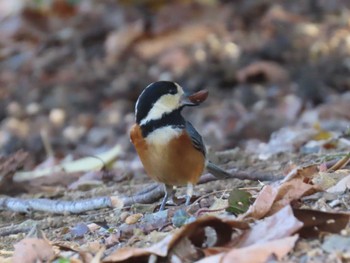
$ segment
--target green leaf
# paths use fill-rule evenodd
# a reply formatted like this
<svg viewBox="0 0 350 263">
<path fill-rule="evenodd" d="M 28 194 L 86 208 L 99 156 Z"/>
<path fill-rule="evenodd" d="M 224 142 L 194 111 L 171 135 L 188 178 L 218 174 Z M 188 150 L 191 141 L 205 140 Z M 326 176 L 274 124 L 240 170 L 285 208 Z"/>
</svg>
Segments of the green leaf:
<svg viewBox="0 0 350 263">
<path fill-rule="evenodd" d="M 234 189 L 230 192 L 228 200 L 229 205 L 226 211 L 235 214 L 241 214 L 247 211 L 251 203 L 250 201 L 251 197 L 251 194 L 245 191 L 237 189 Z"/>
<path fill-rule="evenodd" d="M 57 263 L 70 263 L 70 260 L 66 258 L 58 258 Z"/>
<path fill-rule="evenodd" d="M 172 218 L 172 222 L 176 227 L 180 227 L 186 223 L 186 222 L 190 217 L 190 216 L 185 210 L 181 209 L 178 209 L 174 214 Z"/>
</svg>

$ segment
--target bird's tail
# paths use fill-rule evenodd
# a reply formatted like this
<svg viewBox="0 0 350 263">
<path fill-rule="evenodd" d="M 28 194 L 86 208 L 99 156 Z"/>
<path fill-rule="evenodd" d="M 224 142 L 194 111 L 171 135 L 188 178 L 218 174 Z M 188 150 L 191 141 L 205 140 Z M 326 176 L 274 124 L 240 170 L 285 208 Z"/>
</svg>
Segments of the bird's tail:
<svg viewBox="0 0 350 263">
<path fill-rule="evenodd" d="M 216 178 L 221 179 L 225 179 L 233 176 L 233 175 L 226 171 L 209 161 L 206 162 L 206 167 L 207 171 L 216 177 Z"/>
</svg>

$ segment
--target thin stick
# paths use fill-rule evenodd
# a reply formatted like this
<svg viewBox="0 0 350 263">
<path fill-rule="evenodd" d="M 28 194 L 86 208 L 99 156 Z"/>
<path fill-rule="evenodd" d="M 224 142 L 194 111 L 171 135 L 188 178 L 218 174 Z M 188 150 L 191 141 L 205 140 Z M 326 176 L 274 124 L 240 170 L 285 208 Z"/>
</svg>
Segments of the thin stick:
<svg viewBox="0 0 350 263">
<path fill-rule="evenodd" d="M 349 153 L 343 157 L 338 161 L 331 167 L 327 170 L 328 172 L 333 171 L 339 170 L 340 169 L 346 166 L 350 161 L 350 153 Z"/>
<path fill-rule="evenodd" d="M 52 147 L 49 141 L 48 134 L 46 130 L 47 129 L 41 129 L 40 131 L 40 135 L 43 142 L 44 147 L 47 157 L 52 157 L 54 156 L 54 152 Z"/>
</svg>

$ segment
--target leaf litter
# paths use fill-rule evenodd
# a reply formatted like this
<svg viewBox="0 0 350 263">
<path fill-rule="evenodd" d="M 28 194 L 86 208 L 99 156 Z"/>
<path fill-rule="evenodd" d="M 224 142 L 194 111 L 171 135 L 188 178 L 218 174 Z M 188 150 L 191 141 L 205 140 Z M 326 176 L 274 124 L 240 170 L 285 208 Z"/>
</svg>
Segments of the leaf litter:
<svg viewBox="0 0 350 263">
<path fill-rule="evenodd" d="M 166 4 L 123 1 L 116 3 L 55 0 L 47 2 L 39 1 L 32 4 L 9 4 L 0 6 L 1 28 L 5 36 L 0 42 L 0 99 L 0 150 L 2 163 L 0 167 L 0 261 L 9 260 L 24 262 L 54 259 L 58 262 L 120 262 L 162 259 L 169 262 L 265 262 L 272 259 L 285 262 L 339 259 L 349 259 L 347 247 L 349 232 L 349 178 L 349 109 L 347 45 L 348 28 L 344 26 L 348 4 L 341 1 L 333 5 L 298 3 L 298 9 L 291 3 L 249 1 L 230 3 L 215 1 L 182 1 Z M 244 177 L 242 181 L 228 179 L 197 185 L 195 190 L 198 201 L 189 207 L 183 207 L 181 197 L 176 205 L 162 212 L 156 212 L 157 202 L 163 193 L 161 187 L 150 185 L 128 141 L 127 130 L 134 121 L 132 112 L 135 100 L 143 87 L 159 78 L 175 80 L 192 90 L 203 88 L 210 90 L 209 102 L 195 113 L 189 112 L 188 116 L 214 151 L 227 150 L 209 155 L 226 169 Z M 46 236 L 24 237 L 34 225 L 42 229 Z M 90 206 L 100 199 L 105 206 Z M 40 133 L 46 131 L 45 140 Z"/>
</svg>

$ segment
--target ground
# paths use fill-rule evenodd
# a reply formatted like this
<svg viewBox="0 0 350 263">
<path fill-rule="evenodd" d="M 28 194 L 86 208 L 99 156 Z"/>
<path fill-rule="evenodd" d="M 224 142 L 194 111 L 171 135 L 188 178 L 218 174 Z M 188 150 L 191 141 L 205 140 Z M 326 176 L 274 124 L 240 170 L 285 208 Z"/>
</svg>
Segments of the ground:
<svg viewBox="0 0 350 263">
<path fill-rule="evenodd" d="M 269 1 L 264 0 L 254 1 L 80 1 L 59 0 L 47 1 L 18 1 L 0 1 L 0 120 L 0 259 L 21 262 L 21 250 L 37 259 L 44 255 L 36 254 L 21 242 L 35 237 L 39 248 L 47 246 L 46 260 L 56 257 L 56 262 L 90 262 L 94 256 L 96 262 L 124 262 L 118 249 L 128 247 L 131 257 L 156 255 L 154 251 L 138 251 L 133 248 L 147 248 L 169 236 L 173 237 L 167 245 L 165 261 L 184 253 L 183 262 L 190 262 L 215 255 L 240 262 L 239 255 L 258 247 L 259 239 L 264 252 L 255 262 L 277 259 L 282 262 L 340 262 L 349 260 L 349 249 L 344 244 L 350 242 L 348 220 L 349 189 L 350 51 L 350 13 L 348 1 Z M 164 212 L 157 213 L 162 193 L 146 175 L 129 139 L 128 131 L 134 122 L 134 107 L 137 97 L 148 84 L 159 79 L 176 81 L 190 91 L 209 90 L 209 97 L 201 106 L 185 110 L 184 114 L 201 134 L 207 146 L 209 159 L 232 173 L 235 178 L 216 180 L 205 173 L 202 182 L 195 187 L 195 194 L 190 207 L 183 207 L 185 188 L 178 189 L 176 204 Z M 10 197 L 25 199 L 42 198 L 54 200 L 76 201 L 104 196 L 112 200 L 107 207 L 74 214 L 37 211 L 26 213 L 15 212 L 1 202 Z M 229 240 L 222 229 L 216 231 L 217 239 L 227 240 L 211 249 L 207 239 L 200 247 L 194 240 L 193 234 L 206 226 L 220 226 L 235 229 Z M 242 199 L 234 200 L 238 188 L 251 194 L 244 209 L 234 213 L 227 207 L 236 208 L 234 202 L 244 203 Z M 281 236 L 260 225 L 275 219 L 276 232 L 285 233 Z M 260 236 L 250 236 L 248 228 L 260 227 Z M 310 222 L 306 212 L 299 209 L 312 210 L 311 215 L 321 222 Z M 304 229 L 308 225 L 318 230 L 312 235 Z M 215 215 L 220 219 L 211 221 L 203 216 Z M 335 221 L 339 228 L 329 227 L 326 222 Z M 286 245 L 278 250 L 273 241 Z M 295 221 L 288 226 L 281 218 Z M 145 196 L 139 193 L 146 189 L 151 189 Z M 270 204 L 270 208 L 262 207 L 262 203 Z M 63 164 L 64 169 L 52 170 Z"/>
</svg>

